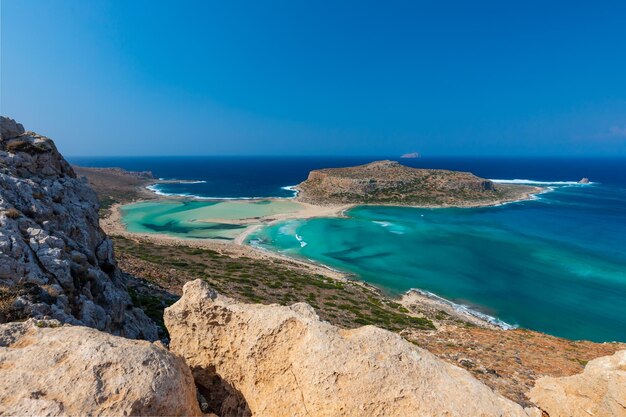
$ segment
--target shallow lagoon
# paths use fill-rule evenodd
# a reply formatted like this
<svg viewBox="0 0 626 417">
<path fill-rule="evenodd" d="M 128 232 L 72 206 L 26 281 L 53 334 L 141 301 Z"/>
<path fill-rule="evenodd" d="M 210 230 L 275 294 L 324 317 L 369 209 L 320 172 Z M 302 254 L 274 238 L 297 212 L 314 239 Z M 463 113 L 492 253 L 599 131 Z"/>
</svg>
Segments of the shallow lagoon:
<svg viewBox="0 0 626 417">
<path fill-rule="evenodd" d="M 251 224 L 260 222 L 260 218 L 265 218 L 280 214 L 297 212 L 301 207 L 298 203 L 289 200 L 279 201 L 272 200 L 236 201 L 206 201 L 163 200 L 151 202 L 144 202 L 126 205 L 121 208 L 122 220 L 129 232 L 164 234 L 181 238 L 192 238 L 232 240 L 247 227 Z"/>
<path fill-rule="evenodd" d="M 563 187 L 543 195 L 537 200 L 486 208 L 462 209 L 423 209 L 392 207 L 357 207 L 347 212 L 348 218 L 326 218 L 284 221 L 255 232 L 248 238 L 252 244 L 289 255 L 313 260 L 352 273 L 392 294 L 400 294 L 412 288 L 427 290 L 461 304 L 465 304 L 512 324 L 572 339 L 589 339 L 597 341 L 626 341 L 626 189 L 596 185 L 581 187 Z"/>
</svg>

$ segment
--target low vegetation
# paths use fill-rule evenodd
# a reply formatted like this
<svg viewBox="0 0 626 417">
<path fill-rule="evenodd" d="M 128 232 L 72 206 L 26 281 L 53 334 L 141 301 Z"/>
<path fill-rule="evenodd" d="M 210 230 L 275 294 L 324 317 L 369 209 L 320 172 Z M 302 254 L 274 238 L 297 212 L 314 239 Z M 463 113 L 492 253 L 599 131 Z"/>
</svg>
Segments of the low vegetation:
<svg viewBox="0 0 626 417">
<path fill-rule="evenodd" d="M 44 302 L 54 302 L 53 298 L 48 293 L 48 287 L 29 283 L 22 283 L 17 285 L 11 286 L 0 285 L 0 323 L 5 323 L 15 321 L 22 321 L 30 316 L 21 306 L 23 303 L 16 302 L 20 299 L 29 300 L 35 303 Z"/>
<path fill-rule="evenodd" d="M 338 280 L 293 267 L 287 261 L 275 260 L 261 260 L 245 257 L 234 258 L 212 250 L 193 248 L 185 246 L 163 246 L 141 241 L 135 241 L 121 237 L 114 237 L 117 255 L 121 267 L 128 272 L 179 293 L 185 281 L 200 278 L 205 280 L 221 294 L 246 302 L 288 305 L 298 302 L 306 302 L 314 308 L 321 318 L 339 326 L 350 328 L 371 324 L 396 332 L 409 328 L 416 330 L 433 330 L 435 325 L 428 318 L 412 316 L 407 309 L 383 296 L 374 290 L 355 282 Z M 163 306 L 156 300 L 144 300 L 136 301 L 152 319 L 162 313 Z M 158 317 L 154 321 L 163 320 Z"/>
</svg>

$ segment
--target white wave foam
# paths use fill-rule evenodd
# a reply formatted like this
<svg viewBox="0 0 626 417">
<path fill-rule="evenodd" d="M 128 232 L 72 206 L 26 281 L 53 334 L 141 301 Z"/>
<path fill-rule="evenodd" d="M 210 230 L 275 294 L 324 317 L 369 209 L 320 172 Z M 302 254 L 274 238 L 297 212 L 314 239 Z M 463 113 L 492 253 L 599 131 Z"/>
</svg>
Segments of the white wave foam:
<svg viewBox="0 0 626 417">
<path fill-rule="evenodd" d="M 451 307 L 456 311 L 473 316 L 506 330 L 517 328 L 518 326 L 507 323 L 497 318 L 475 310 L 465 305 L 455 303 L 428 291 L 415 288 L 411 288 L 407 293 L 414 292 L 445 304 Z"/>
<path fill-rule="evenodd" d="M 303 240 L 302 236 L 301 236 L 296 233 L 295 232 L 295 236 L 299 243 L 301 248 L 304 248 L 308 243 Z"/>
<path fill-rule="evenodd" d="M 283 189 L 293 191 L 294 195 L 291 197 L 259 196 L 226 197 L 218 196 L 206 196 L 183 192 L 173 193 L 165 192 L 159 189 L 159 184 L 155 184 L 144 187 L 160 196 L 191 198 L 201 200 L 252 200 L 275 199 L 291 199 L 297 197 L 298 191 L 292 188 L 294 186 L 280 187 Z M 203 180 L 194 181 L 178 180 L 166 180 L 170 183 L 198 184 L 208 182 Z M 159 180 L 163 180 L 161 177 Z"/>
<path fill-rule="evenodd" d="M 161 177 L 157 180 L 162 181 L 169 183 L 193 184 L 198 184 L 205 183 L 208 181 L 202 180 L 187 180 L 172 178 L 165 178 Z"/>
<path fill-rule="evenodd" d="M 522 184 L 526 185 L 563 186 L 581 186 L 595 184 L 594 182 L 584 183 L 580 183 L 576 181 L 539 181 L 527 179 L 491 179 L 491 181 L 495 183 L 508 184 Z"/>
<path fill-rule="evenodd" d="M 371 221 L 374 223 L 379 225 L 383 227 L 388 227 L 394 225 L 390 222 L 384 221 Z"/>
<path fill-rule="evenodd" d="M 298 196 L 299 190 L 296 189 L 296 185 L 291 185 L 293 186 L 288 186 L 280 187 L 281 189 L 293 192 L 293 196 L 287 198 L 294 198 Z"/>
<path fill-rule="evenodd" d="M 156 184 L 152 185 L 151 185 L 144 187 L 147 189 L 153 192 L 158 195 L 165 196 L 169 196 L 173 194 L 171 194 L 162 192 L 162 191 L 158 189 L 158 185 Z"/>
<path fill-rule="evenodd" d="M 401 235 L 405 234 L 405 227 L 386 221 L 372 221 L 372 223 L 378 224 L 387 230 L 391 233 L 399 235 Z"/>
<path fill-rule="evenodd" d="M 158 195 L 162 196 L 175 197 L 180 197 L 191 198 L 199 200 L 262 200 L 270 198 L 277 198 L 275 197 L 222 197 L 206 196 L 202 196 L 190 193 L 168 193 L 161 190 L 158 187 L 159 184 L 155 184 L 144 187 Z"/>
</svg>

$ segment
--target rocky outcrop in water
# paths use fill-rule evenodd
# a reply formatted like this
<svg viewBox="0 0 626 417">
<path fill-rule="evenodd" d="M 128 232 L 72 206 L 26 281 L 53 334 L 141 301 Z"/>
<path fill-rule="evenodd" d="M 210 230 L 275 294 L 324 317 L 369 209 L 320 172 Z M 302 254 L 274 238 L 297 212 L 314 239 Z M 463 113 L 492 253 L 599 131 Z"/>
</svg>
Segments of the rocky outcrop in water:
<svg viewBox="0 0 626 417">
<path fill-rule="evenodd" d="M 153 340 L 158 337 L 156 325 L 139 309 L 134 308 L 125 287 L 125 282 L 114 260 L 112 243 L 100 228 L 98 221 L 98 199 L 86 182 L 77 178 L 73 170 L 57 150 L 52 140 L 32 132 L 26 132 L 22 126 L 11 119 L 2 116 L 0 144 L 0 323 L 30 317 L 50 317 L 66 323 L 84 325 L 127 337 Z"/>
<path fill-rule="evenodd" d="M 539 191 L 535 188 L 524 186 L 500 185 L 496 186 L 492 181 L 478 177 L 470 173 L 442 170 L 410 168 L 393 161 L 378 161 L 355 167 L 324 169 L 311 171 L 307 180 L 295 187 L 299 192 L 297 200 L 314 204 L 356 204 L 360 203 L 427 206 L 460 206 L 494 204 L 527 197 L 529 193 Z"/>
<path fill-rule="evenodd" d="M 185 358 L 212 411 L 219 415 L 294 416 L 482 416 L 528 416 L 520 406 L 496 394 L 464 370 L 441 361 L 428 352 L 413 345 L 396 334 L 372 326 L 343 330 L 321 321 L 309 305 L 301 303 L 286 307 L 275 305 L 243 304 L 217 294 L 203 281 L 197 280 L 185 284 L 183 298 L 166 310 L 165 321 L 171 337 L 170 349 Z"/>
<path fill-rule="evenodd" d="M 6 416 L 11 415 L 62 415 L 75 416 L 98 415 L 125 416 L 188 416 L 201 415 L 197 400 L 194 382 L 189 369 L 181 358 L 169 352 L 159 343 L 126 339 L 80 326 L 61 325 L 58 321 L 30 321 L 0 325 L 0 415 Z"/>
<path fill-rule="evenodd" d="M 618 352 L 611 356 L 602 357 L 589 362 L 581 374 L 561 378 L 545 377 L 538 380 L 534 388 L 530 391 L 529 396 L 541 409 L 548 413 L 550 417 L 586 417 L 591 416 L 626 417 L 626 350 Z"/>
</svg>

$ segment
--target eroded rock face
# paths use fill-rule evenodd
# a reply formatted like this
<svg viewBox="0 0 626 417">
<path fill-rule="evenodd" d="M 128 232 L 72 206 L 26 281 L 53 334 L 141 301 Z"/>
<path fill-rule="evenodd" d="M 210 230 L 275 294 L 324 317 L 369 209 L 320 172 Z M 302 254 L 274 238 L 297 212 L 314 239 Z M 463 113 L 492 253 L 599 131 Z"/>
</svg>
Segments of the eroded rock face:
<svg viewBox="0 0 626 417">
<path fill-rule="evenodd" d="M 200 415 L 193 378 L 183 359 L 169 352 L 159 344 L 122 338 L 81 326 L 62 325 L 57 321 L 38 321 L 31 319 L 25 322 L 0 325 L 0 415 L 84 415 L 189 416 Z"/>
<path fill-rule="evenodd" d="M 573 376 L 557 378 L 551 377 L 544 377 L 538 380 L 529 394 L 529 398 L 552 417 L 586 417 L 591 416 L 618 417 L 626 417 L 626 350 L 622 350 L 611 356 L 602 357 L 589 362 L 582 373 Z"/>
<path fill-rule="evenodd" d="M 393 333 L 371 326 L 350 330 L 342 330 L 320 320 L 310 306 L 301 302 L 290 307 L 243 304 L 217 294 L 204 281 L 196 280 L 185 285 L 183 298 L 165 311 L 165 321 L 171 337 L 170 349 L 186 359 L 198 384 L 202 386 L 213 411 L 220 415 L 293 416 L 481 416 L 528 416 L 520 406 L 496 394 L 462 369 L 445 363 Z"/>
<path fill-rule="evenodd" d="M 122 276 L 115 263 L 111 242 L 100 228 L 98 221 L 98 198 L 85 181 L 78 179 L 70 166 L 58 152 L 52 140 L 31 132 L 25 132 L 23 127 L 11 119 L 2 116 L 0 146 L 0 290 L 4 306 L 0 311 L 0 323 L 26 317 L 50 317 L 63 322 L 84 325 L 128 337 L 155 340 L 158 336 L 156 325 L 140 310 L 133 307 Z"/>
</svg>

